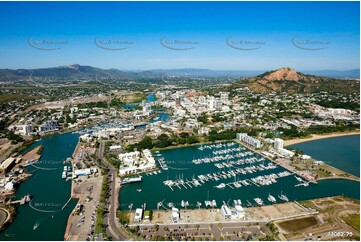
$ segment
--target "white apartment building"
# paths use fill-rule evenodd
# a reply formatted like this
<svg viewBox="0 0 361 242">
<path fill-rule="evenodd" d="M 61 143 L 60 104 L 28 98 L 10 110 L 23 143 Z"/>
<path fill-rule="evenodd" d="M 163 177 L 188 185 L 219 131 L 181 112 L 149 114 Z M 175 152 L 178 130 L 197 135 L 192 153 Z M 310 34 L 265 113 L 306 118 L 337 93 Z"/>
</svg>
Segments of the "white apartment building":
<svg viewBox="0 0 361 242">
<path fill-rule="evenodd" d="M 274 147 L 277 151 L 278 150 L 283 148 L 284 142 L 282 139 L 278 138 L 277 137 L 274 141 Z"/>
<path fill-rule="evenodd" d="M 118 157 L 121 161 L 122 163 L 119 168 L 119 175 L 126 175 L 133 174 L 146 171 L 155 168 L 156 164 L 155 159 L 154 159 L 150 150 L 146 149 L 141 152 L 137 151 L 121 154 L 118 155 Z"/>
<path fill-rule="evenodd" d="M 229 93 L 227 92 L 221 92 L 220 95 L 220 99 L 223 104 L 227 104 L 229 101 Z"/>
<path fill-rule="evenodd" d="M 239 141 L 240 139 L 240 141 L 249 145 L 254 148 L 259 148 L 261 147 L 261 143 L 260 140 L 257 139 L 252 137 L 245 133 L 238 133 L 236 136 Z"/>
</svg>

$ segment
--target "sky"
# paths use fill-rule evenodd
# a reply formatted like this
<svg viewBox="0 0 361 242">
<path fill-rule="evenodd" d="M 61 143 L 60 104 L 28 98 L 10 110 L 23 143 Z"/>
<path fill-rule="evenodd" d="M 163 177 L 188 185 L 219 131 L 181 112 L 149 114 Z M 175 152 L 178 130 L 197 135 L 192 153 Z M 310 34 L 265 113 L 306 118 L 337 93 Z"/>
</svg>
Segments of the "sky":
<svg viewBox="0 0 361 242">
<path fill-rule="evenodd" d="M 217 70 L 270 70 L 282 67 L 290 67 L 300 71 L 305 70 L 345 70 L 360 68 L 360 10 L 359 2 L 0 2 L 0 68 L 18 69 L 23 68 L 42 68 L 75 64 L 88 65 L 101 68 L 114 68 L 125 70 L 174 69 L 185 68 L 201 68 Z"/>
</svg>

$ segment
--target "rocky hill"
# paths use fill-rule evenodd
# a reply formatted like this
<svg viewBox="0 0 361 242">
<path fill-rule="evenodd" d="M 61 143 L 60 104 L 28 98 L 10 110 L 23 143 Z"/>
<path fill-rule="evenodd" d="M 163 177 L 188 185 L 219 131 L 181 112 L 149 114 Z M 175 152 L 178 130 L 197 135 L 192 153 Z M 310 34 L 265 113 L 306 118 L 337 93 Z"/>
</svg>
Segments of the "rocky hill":
<svg viewBox="0 0 361 242">
<path fill-rule="evenodd" d="M 360 83 L 358 80 L 344 80 L 336 79 L 328 77 L 323 77 L 311 75 L 307 75 L 296 71 L 290 68 L 281 68 L 276 70 L 267 72 L 252 78 L 243 78 L 234 85 L 239 86 L 246 86 L 253 91 L 262 93 L 273 92 L 300 93 L 323 91 L 340 92 L 345 92 L 347 93 L 352 92 L 359 91 L 359 87 Z"/>
</svg>

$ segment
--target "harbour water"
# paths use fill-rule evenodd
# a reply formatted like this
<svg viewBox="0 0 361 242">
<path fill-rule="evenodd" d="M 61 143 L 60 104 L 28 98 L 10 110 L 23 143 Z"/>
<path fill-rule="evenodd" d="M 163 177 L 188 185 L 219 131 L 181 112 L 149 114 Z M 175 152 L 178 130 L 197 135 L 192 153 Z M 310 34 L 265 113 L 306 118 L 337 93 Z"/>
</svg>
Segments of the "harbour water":
<svg viewBox="0 0 361 242">
<path fill-rule="evenodd" d="M 67 219 L 76 204 L 76 200 L 69 200 L 70 196 L 71 183 L 61 178 L 63 167 L 63 162 L 67 157 L 71 157 L 78 140 L 78 135 L 67 133 L 48 136 L 32 144 L 27 150 L 31 149 L 39 145 L 43 145 L 44 147 L 41 158 L 38 163 L 28 167 L 33 176 L 21 183 L 15 195 L 17 199 L 21 198 L 28 193 L 33 196 L 32 202 L 24 205 L 17 205 L 17 213 L 13 223 L 0 234 L 0 240 L 63 240 Z"/>
<path fill-rule="evenodd" d="M 228 163 L 239 159 L 240 158 L 228 159 L 225 161 L 195 164 L 191 160 L 209 158 L 215 156 L 213 152 L 218 148 L 199 150 L 199 145 L 182 148 L 172 149 L 160 151 L 159 154 L 153 153 L 156 159 L 163 158 L 168 167 L 168 171 L 164 170 L 159 174 L 148 175 L 144 174 L 142 183 L 127 184 L 121 189 L 120 198 L 120 205 L 122 210 L 133 209 L 140 207 L 145 204 L 147 209 L 169 209 L 168 202 L 179 208 L 182 200 L 189 202 L 189 208 L 196 208 L 197 202 L 201 202 L 204 209 L 206 200 L 216 200 L 218 208 L 222 205 L 223 201 L 232 206 L 235 199 L 240 199 L 244 205 L 251 203 L 253 206 L 257 206 L 253 198 L 261 198 L 265 204 L 271 204 L 267 199 L 269 194 L 273 195 L 278 202 L 283 202 L 277 197 L 282 193 L 286 195 L 290 201 L 295 200 L 302 200 L 339 195 L 343 195 L 354 198 L 359 199 L 359 183 L 351 181 L 341 180 L 335 180 L 321 181 L 316 185 L 311 183 L 307 186 L 294 186 L 301 183 L 292 175 L 276 179 L 278 181 L 270 185 L 257 186 L 251 182 L 251 185 L 237 188 L 227 185 L 223 188 L 216 188 L 220 183 L 229 184 L 235 181 L 249 180 L 253 177 L 268 175 L 273 173 L 278 174 L 285 171 L 283 167 L 261 171 L 257 171 L 251 174 L 238 174 L 234 176 L 223 178 L 217 181 L 211 180 L 199 186 L 195 186 L 191 183 L 191 187 L 187 185 L 172 186 L 172 190 L 164 184 L 164 180 L 177 180 L 190 181 L 194 178 L 199 181 L 198 175 L 203 175 L 224 172 L 228 172 L 237 168 L 245 168 L 251 164 L 237 165 L 220 169 L 215 166 L 215 163 Z M 266 160 L 252 165 L 264 164 L 266 166 L 272 161 Z M 260 158 L 259 154 L 254 154 L 250 157 Z M 157 206 L 159 202 L 162 202 L 162 206 Z"/>
<path fill-rule="evenodd" d="M 158 108 L 160 109 L 154 109 L 153 107 L 153 111 L 157 112 L 157 117 L 156 117 L 149 122 L 152 123 L 160 121 L 165 122 L 169 120 L 171 116 L 169 115 L 171 114 L 167 113 L 164 109 Z M 123 105 L 123 108 L 129 109 L 133 110 L 135 107 L 135 105 L 140 105 L 141 103 L 137 102 L 139 103 L 128 103 Z M 155 102 L 157 99 L 154 93 L 151 93 L 147 95 L 146 100 L 148 102 Z M 147 126 L 145 125 L 141 126 L 136 127 L 138 128 L 144 128 Z"/>
<path fill-rule="evenodd" d="M 333 180 L 321 181 L 317 185 L 311 184 L 306 187 L 302 186 L 294 187 L 298 182 L 293 175 L 276 179 L 277 183 L 258 187 L 254 184 L 231 189 L 228 185 L 224 188 L 215 188 L 221 183 L 229 183 L 267 174 L 283 172 L 283 168 L 279 167 L 250 174 L 241 174 L 217 181 L 209 181 L 197 187 L 182 187 L 173 186 L 173 191 L 167 186 L 162 181 L 180 179 L 187 180 L 198 179 L 198 175 L 211 173 L 228 172 L 235 167 L 216 168 L 215 163 L 221 162 L 212 162 L 204 164 L 194 164 L 192 160 L 200 158 L 211 158 L 217 148 L 200 150 L 196 146 L 160 151 L 156 158 L 163 158 L 168 167 L 167 171 L 163 170 L 161 174 L 151 175 L 143 174 L 143 182 L 125 185 L 121 190 L 120 197 L 121 209 L 125 210 L 129 209 L 129 205 L 133 203 L 132 210 L 146 203 L 146 209 L 157 209 L 157 203 L 163 201 L 163 205 L 160 209 L 168 208 L 167 203 L 171 202 L 179 208 L 182 200 L 189 201 L 189 208 L 195 208 L 197 201 L 202 202 L 202 208 L 205 200 L 216 200 L 218 208 L 224 201 L 232 206 L 234 199 L 241 199 L 243 205 L 247 204 L 247 200 L 255 206 L 254 198 L 259 197 L 267 204 L 271 203 L 267 200 L 268 194 L 272 194 L 280 203 L 278 196 L 282 191 L 290 200 L 301 200 L 338 195 L 343 195 L 353 198 L 360 199 L 359 183 L 346 180 Z M 41 144 L 45 146 L 39 163 L 29 167 L 34 175 L 19 186 L 15 196 L 20 198 L 27 194 L 34 195 L 31 204 L 17 206 L 17 214 L 13 223 L 0 234 L 0 240 L 63 240 L 67 219 L 75 205 L 76 201 L 70 199 L 70 183 L 61 178 L 63 162 L 66 158 L 71 156 L 78 139 L 77 134 L 68 133 L 48 136 L 36 142 L 26 150 Z M 328 158 L 324 155 L 328 152 L 317 154 L 303 147 L 313 147 L 311 143 L 317 144 L 316 151 L 325 148 L 331 152 L 344 152 L 349 155 L 350 150 L 358 149 L 347 160 L 352 163 L 347 166 L 359 167 L 359 145 L 358 136 L 339 137 L 337 142 L 332 139 L 327 139 L 296 145 L 301 149 L 317 159 L 333 161 L 332 165 L 343 168 L 337 163 L 346 159 L 333 159 L 332 157 L 344 157 L 344 155 L 334 155 Z M 266 160 L 253 165 L 266 164 L 271 162 Z M 237 159 L 229 159 L 222 161 L 227 163 Z M 253 157 L 260 158 L 259 154 L 247 157 Z M 349 144 L 340 149 L 341 145 L 345 143 Z"/>
<path fill-rule="evenodd" d="M 295 148 L 301 150 L 306 154 L 318 160 L 324 161 L 325 163 L 350 173 L 356 176 L 360 177 L 360 135 L 352 135 L 348 136 L 343 136 L 312 141 L 298 144 L 290 146 L 288 147 Z"/>
</svg>

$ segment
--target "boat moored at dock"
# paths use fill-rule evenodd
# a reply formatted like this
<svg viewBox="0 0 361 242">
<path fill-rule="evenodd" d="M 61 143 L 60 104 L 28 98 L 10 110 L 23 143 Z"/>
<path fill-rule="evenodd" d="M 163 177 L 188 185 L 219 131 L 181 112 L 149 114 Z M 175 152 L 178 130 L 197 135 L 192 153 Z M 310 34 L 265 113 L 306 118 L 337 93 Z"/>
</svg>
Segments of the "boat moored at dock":
<svg viewBox="0 0 361 242">
<path fill-rule="evenodd" d="M 125 178 L 121 181 L 122 186 L 123 185 L 133 183 L 142 182 L 142 177 L 138 176 L 140 177 Z"/>
</svg>

